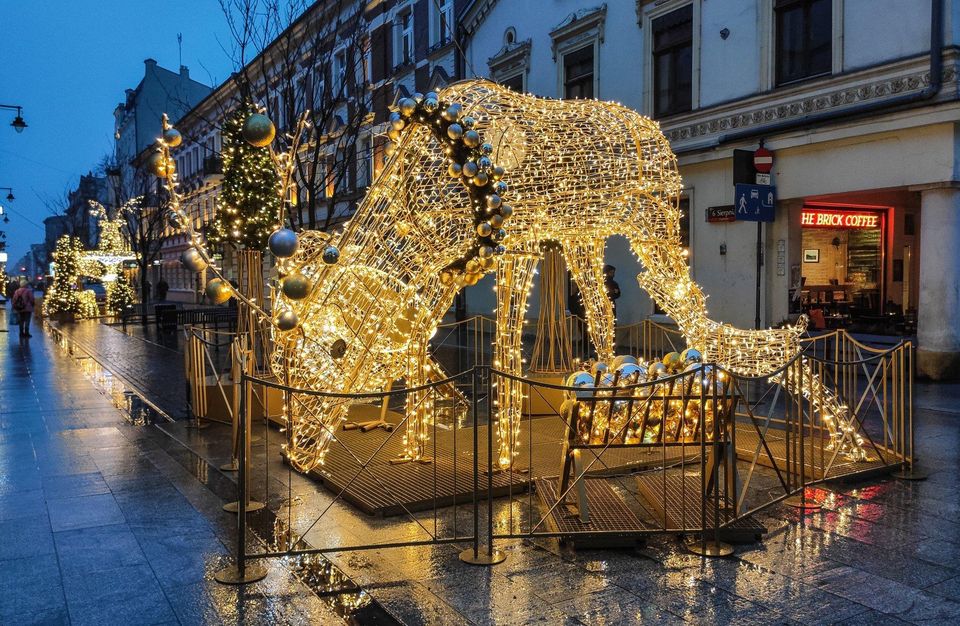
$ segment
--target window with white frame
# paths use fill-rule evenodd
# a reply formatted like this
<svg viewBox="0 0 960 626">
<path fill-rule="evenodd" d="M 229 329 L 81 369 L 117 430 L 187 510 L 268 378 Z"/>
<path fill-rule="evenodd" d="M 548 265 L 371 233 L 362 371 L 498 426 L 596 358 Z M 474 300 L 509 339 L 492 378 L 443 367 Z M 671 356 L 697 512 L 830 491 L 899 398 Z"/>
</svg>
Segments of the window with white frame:
<svg viewBox="0 0 960 626">
<path fill-rule="evenodd" d="M 431 47 L 441 45 L 447 43 L 452 40 L 453 16 L 453 0 L 434 0 L 430 2 L 431 28 L 431 34 L 430 41 Z"/>
<path fill-rule="evenodd" d="M 589 45 L 567 53 L 563 55 L 563 66 L 564 86 L 563 97 L 567 99 L 586 99 L 594 97 L 594 70 L 595 58 L 593 45 Z"/>
<path fill-rule="evenodd" d="M 356 146 L 357 157 L 356 162 L 357 166 L 356 175 L 356 186 L 358 189 L 367 187 L 372 183 L 373 165 L 373 153 L 370 136 L 371 135 L 365 134 L 358 138 Z"/>
<path fill-rule="evenodd" d="M 833 39 L 832 8 L 832 0 L 776 0 L 774 5 L 776 46 L 775 51 L 775 79 L 777 86 L 805 79 L 830 74 L 833 63 L 832 43 Z"/>
<path fill-rule="evenodd" d="M 693 65 L 692 61 L 693 25 L 693 5 L 689 4 L 652 20 L 651 27 L 653 42 L 653 86 L 654 116 L 659 117 L 692 110 L 692 87 Z"/>
<path fill-rule="evenodd" d="M 405 65 L 412 62 L 414 58 L 414 26 L 413 7 L 408 3 L 399 10 L 394 21 L 394 65 L 397 66 Z"/>
<path fill-rule="evenodd" d="M 347 85 L 351 82 L 352 74 L 352 69 L 350 61 L 350 56 L 346 48 L 342 48 L 335 52 L 333 62 L 333 78 L 334 96 L 339 98 L 346 96 Z"/>
<path fill-rule="evenodd" d="M 598 53 L 604 40 L 605 19 L 608 5 L 604 4 L 598 7 L 582 9 L 570 14 L 551 30 L 552 52 L 558 71 L 558 95 L 563 98 L 593 98 L 598 96 Z"/>
</svg>

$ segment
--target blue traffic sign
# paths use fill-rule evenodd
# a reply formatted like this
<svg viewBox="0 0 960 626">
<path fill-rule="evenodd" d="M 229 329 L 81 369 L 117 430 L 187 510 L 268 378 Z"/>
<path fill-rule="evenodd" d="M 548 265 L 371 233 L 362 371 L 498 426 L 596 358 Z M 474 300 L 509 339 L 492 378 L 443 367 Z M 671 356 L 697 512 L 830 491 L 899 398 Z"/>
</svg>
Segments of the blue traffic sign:
<svg viewBox="0 0 960 626">
<path fill-rule="evenodd" d="M 734 203 L 736 221 L 750 221 L 773 222 L 775 215 L 774 209 L 775 205 L 775 187 L 767 185 L 736 184 Z"/>
</svg>

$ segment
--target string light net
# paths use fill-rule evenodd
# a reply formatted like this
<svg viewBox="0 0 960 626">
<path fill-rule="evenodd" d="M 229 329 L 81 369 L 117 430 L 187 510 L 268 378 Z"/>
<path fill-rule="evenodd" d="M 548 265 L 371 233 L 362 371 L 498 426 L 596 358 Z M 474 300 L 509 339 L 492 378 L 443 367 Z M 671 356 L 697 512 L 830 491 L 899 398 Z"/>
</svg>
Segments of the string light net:
<svg viewBox="0 0 960 626">
<path fill-rule="evenodd" d="M 551 100 L 516 93 L 486 81 L 469 79 L 417 101 L 402 100 L 391 121 L 392 156 L 353 217 L 337 235 L 304 232 L 298 253 L 280 263 L 281 274 L 301 273 L 312 285 L 306 299 L 281 298 L 273 319 L 291 309 L 300 323 L 296 331 L 277 334 L 285 349 L 275 352 L 274 368 L 295 386 L 344 393 L 379 390 L 401 377 L 411 388 L 426 383 L 427 369 L 436 368 L 427 351 L 428 341 L 458 290 L 477 281 L 487 271 L 496 271 L 498 300 L 495 367 L 511 374 L 522 374 L 520 334 L 541 243 L 558 243 L 583 298 L 589 332 L 602 360 L 613 358 L 614 312 L 603 285 L 604 243 L 612 234 L 625 236 L 644 268 L 637 280 L 677 323 L 691 345 L 700 348 L 705 362 L 714 362 L 739 375 L 768 376 L 798 353 L 805 323 L 787 329 L 743 330 L 708 319 L 704 292 L 691 279 L 680 237 L 680 178 L 675 157 L 656 123 L 619 104 L 589 100 Z M 288 455 L 295 466 L 306 471 L 323 462 L 327 447 L 346 411 L 346 399 L 297 397 L 292 405 Z M 499 466 L 508 468 L 517 452 L 523 387 L 502 381 L 496 393 Z M 404 440 L 409 459 L 423 457 L 433 406 L 414 397 L 408 401 L 408 426 Z M 480 151 L 464 150 L 467 128 L 478 133 L 467 144 Z M 489 196 L 495 192 L 510 212 L 502 210 Z M 498 230 L 509 217 L 509 232 Z"/>
</svg>

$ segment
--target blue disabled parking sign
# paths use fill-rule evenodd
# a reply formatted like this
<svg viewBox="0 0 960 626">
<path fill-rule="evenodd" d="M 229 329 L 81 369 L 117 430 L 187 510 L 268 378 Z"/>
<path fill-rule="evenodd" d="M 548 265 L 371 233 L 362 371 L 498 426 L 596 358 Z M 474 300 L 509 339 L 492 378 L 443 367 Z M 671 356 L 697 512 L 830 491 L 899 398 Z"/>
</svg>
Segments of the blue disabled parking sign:
<svg viewBox="0 0 960 626">
<path fill-rule="evenodd" d="M 774 210 L 775 204 L 775 187 L 768 185 L 736 184 L 734 201 L 735 213 L 735 219 L 739 221 L 750 221 L 773 222 L 775 214 Z"/>
</svg>

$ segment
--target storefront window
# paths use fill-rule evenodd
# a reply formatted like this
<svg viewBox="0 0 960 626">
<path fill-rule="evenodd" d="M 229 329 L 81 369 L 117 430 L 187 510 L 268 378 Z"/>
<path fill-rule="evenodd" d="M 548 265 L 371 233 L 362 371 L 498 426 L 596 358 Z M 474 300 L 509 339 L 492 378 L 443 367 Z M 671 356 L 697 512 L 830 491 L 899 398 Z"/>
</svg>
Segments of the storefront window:
<svg viewBox="0 0 960 626">
<path fill-rule="evenodd" d="M 805 206 L 801 212 L 802 239 L 802 280 L 801 300 L 815 327 L 820 328 L 847 326 L 871 320 L 884 313 L 884 237 L 886 222 L 886 211 L 837 207 Z"/>
</svg>

